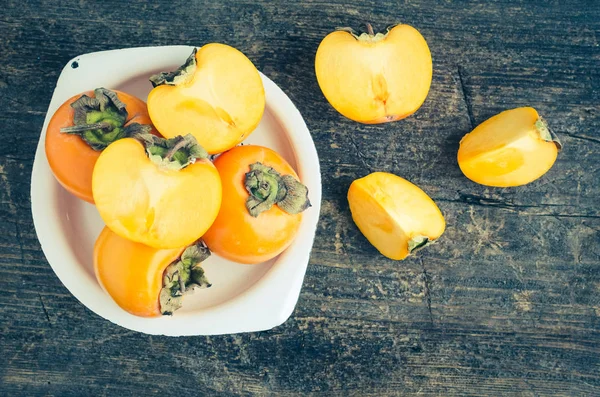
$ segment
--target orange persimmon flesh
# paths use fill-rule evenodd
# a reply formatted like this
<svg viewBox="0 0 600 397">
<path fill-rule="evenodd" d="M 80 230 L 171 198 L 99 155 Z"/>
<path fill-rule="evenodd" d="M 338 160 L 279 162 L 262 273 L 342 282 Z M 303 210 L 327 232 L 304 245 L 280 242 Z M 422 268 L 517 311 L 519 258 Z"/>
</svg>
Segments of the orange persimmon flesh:
<svg viewBox="0 0 600 397">
<path fill-rule="evenodd" d="M 369 242 L 385 256 L 392 259 L 401 260 L 405 258 L 413 251 L 440 237 L 445 229 L 445 220 L 440 210 L 430 197 L 417 186 L 402 178 L 393 174 L 381 172 L 375 172 L 352 182 L 348 192 L 348 200 L 353 219 L 359 229 Z"/>
<path fill-rule="evenodd" d="M 90 203 L 94 203 L 92 191 L 92 173 L 97 160 L 101 152 L 94 150 L 79 136 L 60 132 L 61 128 L 74 126 L 74 111 L 70 105 L 83 95 L 94 97 L 94 91 L 89 91 L 74 96 L 61 105 L 51 118 L 46 132 L 45 149 L 50 168 L 58 181 L 68 192 Z M 125 126 L 134 123 L 151 125 L 151 121 L 147 111 L 146 103 L 138 98 L 123 92 L 113 90 L 121 101 L 125 103 L 128 116 Z"/>
<path fill-rule="evenodd" d="M 534 108 L 528 107 L 523 107 L 505 111 L 487 120 L 478 126 L 470 133 L 464 136 L 460 143 L 458 154 L 458 163 L 463 173 L 472 181 L 485 185 L 499 187 L 506 187 L 524 185 L 537 179 L 547 172 L 555 162 L 559 149 L 559 145 L 551 135 L 545 122 Z"/>
<path fill-rule="evenodd" d="M 143 244 L 134 242 L 119 236 L 107 227 L 105 227 L 96 241 L 94 249 L 94 266 L 97 279 L 102 287 L 121 308 L 134 315 L 146 317 L 155 317 L 161 315 L 159 295 L 163 285 L 163 273 L 168 266 L 180 257 L 185 248 L 159 249 L 150 247 Z"/>
<path fill-rule="evenodd" d="M 221 203 L 221 184 L 218 171 L 208 159 L 200 159 L 180 170 L 167 170 L 158 168 L 147 156 L 144 146 L 134 138 L 125 138 L 113 143 L 104 150 L 98 159 L 94 170 L 92 183 L 94 199 L 100 215 L 109 228 L 122 237 L 157 248 L 174 248 L 189 245 L 201 237 L 216 217 Z"/>
<path fill-rule="evenodd" d="M 246 201 L 249 196 L 244 184 L 245 174 L 250 171 L 250 165 L 257 162 L 274 169 L 282 175 L 291 175 L 298 180 L 297 174 L 287 161 L 277 153 L 269 148 L 251 145 L 237 146 L 217 157 L 214 163 L 221 177 L 223 188 L 223 201 L 216 220 L 202 238 L 212 252 L 225 258 L 242 264 L 257 264 L 271 259 L 279 254 L 292 243 L 298 231 L 302 217 L 302 213 L 294 214 L 287 213 L 276 205 L 255 217 L 251 216 L 246 206 Z"/>
<path fill-rule="evenodd" d="M 213 43 L 200 47 L 195 56 L 196 66 L 192 73 L 174 86 L 166 84 L 155 87 L 148 96 L 148 107 L 150 116 L 156 127 L 163 136 L 170 138 L 178 135 L 193 134 L 199 143 L 211 154 L 223 152 L 233 147 L 250 135 L 260 122 L 265 108 L 265 91 L 258 71 L 249 59 L 239 50 L 224 44 Z"/>
<path fill-rule="evenodd" d="M 421 34 L 414 27 L 402 24 L 394 27 L 385 34 L 372 32 L 372 28 L 368 25 L 370 32 L 359 35 L 353 32 L 339 30 L 331 33 L 323 39 L 316 53 L 315 67 L 318 83 L 324 95 L 331 105 L 345 117 L 363 123 L 382 123 L 402 119 L 412 114 L 422 105 L 428 94 L 432 78 L 432 59 L 427 43 Z"/>
</svg>

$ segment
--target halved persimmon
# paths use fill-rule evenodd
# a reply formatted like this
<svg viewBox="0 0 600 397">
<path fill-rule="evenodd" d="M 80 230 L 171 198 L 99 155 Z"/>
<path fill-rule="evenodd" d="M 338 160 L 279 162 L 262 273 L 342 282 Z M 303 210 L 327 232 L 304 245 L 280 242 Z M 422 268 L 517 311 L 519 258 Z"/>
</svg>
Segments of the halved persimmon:
<svg viewBox="0 0 600 397">
<path fill-rule="evenodd" d="M 193 134 L 199 143 L 211 154 L 223 152 L 235 146 L 247 137 L 259 124 L 265 108 L 265 94 L 261 77 L 252 62 L 239 50 L 224 44 L 213 43 L 208 44 L 193 52 L 183 66 L 171 73 L 161 73 L 150 78 L 155 87 L 148 96 L 148 107 L 150 116 L 155 126 L 164 137 L 171 138 L 178 135 Z"/>
<path fill-rule="evenodd" d="M 152 129 L 151 121 L 147 111 L 146 103 L 139 98 L 120 91 L 99 88 L 72 97 L 60 106 L 51 119 L 46 130 L 45 149 L 49 165 L 58 182 L 70 193 L 93 204 L 92 185 L 92 172 L 101 151 L 113 142 L 136 133 L 145 132 L 157 133 Z"/>
<path fill-rule="evenodd" d="M 432 57 L 426 41 L 417 29 L 404 23 L 388 28 L 385 33 L 375 33 L 371 25 L 367 23 L 367 32 L 359 33 L 349 28 L 343 28 L 329 34 L 320 43 L 315 59 L 315 70 L 318 83 L 325 97 L 334 108 L 344 116 L 355 121 L 369 124 L 389 122 L 405 118 L 417 111 L 426 99 L 432 80 Z"/>
<path fill-rule="evenodd" d="M 214 162 L 221 178 L 223 189 L 223 201 L 216 220 L 202 238 L 212 252 L 232 261 L 247 264 L 254 264 L 266 261 L 278 255 L 292 243 L 298 231 L 304 210 L 310 206 L 307 188 L 299 182 L 297 174 L 285 159 L 269 148 L 252 145 L 245 145 L 236 147 L 220 155 Z"/>
<path fill-rule="evenodd" d="M 487 186 L 504 187 L 520 186 L 532 182 L 546 173 L 553 165 L 562 146 L 558 139 L 551 131 L 545 121 L 533 107 L 522 107 L 502 112 L 478 125 L 474 130 L 461 139 L 457 157 L 460 168 L 465 175 L 473 181 Z"/>
<path fill-rule="evenodd" d="M 94 266 L 97 279 L 101 286 L 121 308 L 134 315 L 146 317 L 154 317 L 166 314 L 171 314 L 181 306 L 183 296 L 197 288 L 211 287 L 200 265 L 211 253 L 201 241 L 197 242 L 187 247 L 164 249 L 153 248 L 140 243 L 133 242 L 118 235 L 105 227 L 96 241 L 94 249 Z"/>
<path fill-rule="evenodd" d="M 176 137 L 168 140 L 148 134 L 119 140 L 106 148 L 98 159 L 93 173 L 92 184 L 94 200 L 101 217 L 109 228 L 122 237 L 157 248 L 175 248 L 191 244 L 202 236 L 216 218 L 221 202 L 221 183 L 218 171 L 208 159 L 207 154 L 197 143 L 191 135 Z"/>
<path fill-rule="evenodd" d="M 439 238 L 445 230 L 445 220 L 440 210 L 430 197 L 416 185 L 394 174 L 382 172 L 374 172 L 362 178 L 353 181 L 348 192 L 348 200 L 353 219 L 362 233 L 379 252 L 390 259 L 402 260 L 412 253 Z"/>
</svg>

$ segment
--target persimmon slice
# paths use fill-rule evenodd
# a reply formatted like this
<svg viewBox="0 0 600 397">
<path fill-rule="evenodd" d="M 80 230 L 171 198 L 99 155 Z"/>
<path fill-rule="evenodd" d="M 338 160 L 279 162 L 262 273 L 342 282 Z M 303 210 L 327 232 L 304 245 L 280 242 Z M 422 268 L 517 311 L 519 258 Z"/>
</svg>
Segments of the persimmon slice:
<svg viewBox="0 0 600 397">
<path fill-rule="evenodd" d="M 161 73 L 150 78 L 155 87 L 150 93 L 148 99 L 148 108 L 151 119 L 161 134 L 168 138 L 191 133 L 210 154 L 220 153 L 233 147 L 250 135 L 260 122 L 265 108 L 265 93 L 261 78 L 256 68 L 246 56 L 235 48 L 223 44 L 214 43 L 208 44 L 193 52 L 184 65 L 174 72 Z"/>
</svg>

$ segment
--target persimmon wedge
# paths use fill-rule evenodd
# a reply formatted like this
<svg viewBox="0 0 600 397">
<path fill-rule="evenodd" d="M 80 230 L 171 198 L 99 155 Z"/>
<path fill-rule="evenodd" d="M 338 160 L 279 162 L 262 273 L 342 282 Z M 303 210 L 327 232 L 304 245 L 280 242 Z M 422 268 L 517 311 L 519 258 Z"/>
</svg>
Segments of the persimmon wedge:
<svg viewBox="0 0 600 397">
<path fill-rule="evenodd" d="M 150 93 L 148 99 L 148 106 L 150 117 L 161 134 L 168 138 L 189 133 L 193 134 L 199 143 L 211 154 L 223 152 L 233 147 L 249 136 L 261 120 L 265 106 L 265 91 L 258 71 L 249 59 L 240 51 L 227 45 L 216 43 L 210 43 L 193 52 L 184 65 L 175 71 L 152 76 L 150 80 L 155 87 Z"/>
<path fill-rule="evenodd" d="M 292 243 L 298 231 L 302 217 L 302 212 L 310 206 L 307 188 L 299 182 L 297 174 L 285 159 L 269 148 L 252 145 L 245 145 L 233 148 L 217 157 L 214 163 L 220 175 L 223 187 L 223 201 L 216 220 L 202 238 L 213 253 L 233 261 L 245 264 L 257 264 L 271 259 L 279 254 Z"/>
<path fill-rule="evenodd" d="M 172 313 L 181 307 L 183 296 L 198 288 L 211 287 L 200 265 L 211 253 L 201 241 L 186 247 L 167 249 L 157 249 L 125 239 L 105 227 L 96 241 L 94 249 L 94 268 L 97 279 L 101 286 L 121 308 L 136 316 L 153 317 Z"/>
<path fill-rule="evenodd" d="M 122 139 L 112 144 L 101 153 L 94 169 L 92 181 L 93 194 L 97 209 L 107 226 L 119 236 L 157 248 L 175 248 L 191 244 L 202 236 L 217 216 L 221 202 L 221 183 L 218 171 L 207 158 L 207 154 L 197 143 L 191 135 L 176 137 L 168 140 L 148 134 L 137 139 L 129 138 Z"/>
<path fill-rule="evenodd" d="M 153 132 L 150 118 L 147 111 L 146 103 L 139 98 L 120 91 L 99 88 L 93 91 L 88 91 L 74 96 L 61 105 L 53 115 L 48 125 L 45 140 L 45 150 L 49 165 L 58 182 L 70 193 L 93 204 L 92 183 L 92 172 L 101 151 L 114 141 L 141 132 Z"/>
<path fill-rule="evenodd" d="M 329 34 L 321 42 L 316 53 L 315 68 L 318 83 L 325 97 L 334 108 L 345 117 L 358 122 L 370 124 L 389 122 L 404 118 L 416 112 L 426 99 L 432 80 L 432 60 L 430 51 L 424 38 L 416 28 L 405 24 L 400 24 L 390 28 L 384 33 L 375 33 L 371 25 L 367 24 L 367 32 L 359 33 L 349 28 L 343 28 Z"/>
<path fill-rule="evenodd" d="M 457 157 L 459 166 L 466 177 L 475 182 L 484 185 L 498 187 L 508 187 L 524 185 L 537 179 L 547 172 L 553 165 L 562 146 L 559 140 L 551 131 L 545 121 L 533 107 L 522 107 L 502 112 L 483 122 L 471 132 L 461 139 Z"/>
<path fill-rule="evenodd" d="M 420 188 L 408 181 L 394 174 L 382 172 L 375 172 L 352 182 L 348 192 L 348 199 L 352 217 L 361 232 L 380 253 L 391 259 L 402 260 L 417 250 L 438 239 L 445 230 L 445 220 L 440 210 L 430 197 Z"/>
</svg>

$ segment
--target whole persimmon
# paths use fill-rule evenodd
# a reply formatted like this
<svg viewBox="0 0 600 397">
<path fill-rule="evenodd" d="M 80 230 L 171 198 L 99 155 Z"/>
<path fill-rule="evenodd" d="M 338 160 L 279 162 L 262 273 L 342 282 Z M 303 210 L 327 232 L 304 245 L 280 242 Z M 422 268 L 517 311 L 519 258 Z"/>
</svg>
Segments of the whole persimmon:
<svg viewBox="0 0 600 397">
<path fill-rule="evenodd" d="M 260 122 L 265 108 L 265 93 L 262 80 L 257 69 L 243 53 L 230 46 L 217 43 L 211 43 L 194 50 L 183 66 L 172 72 L 164 72 L 153 76 L 149 79 L 155 87 L 148 96 L 148 108 L 151 119 L 160 133 L 167 138 L 191 133 L 210 154 L 220 153 L 233 147 L 250 135 Z"/>
<path fill-rule="evenodd" d="M 287 248 L 293 241 L 298 231 L 302 217 L 302 212 L 310 206 L 307 188 L 299 182 L 297 174 L 285 159 L 269 148 L 252 145 L 245 145 L 236 147 L 220 155 L 214 162 L 221 178 L 223 189 L 223 200 L 217 218 L 202 238 L 212 252 L 232 261 L 245 264 L 257 264 L 275 257 Z"/>
<path fill-rule="evenodd" d="M 145 317 L 154 317 L 172 313 L 181 307 L 183 296 L 198 288 L 211 287 L 200 265 L 211 253 L 200 240 L 187 247 L 164 249 L 153 248 L 121 237 L 105 227 L 96 241 L 94 249 L 94 266 L 97 279 L 101 286 L 121 308 L 134 315 Z"/>
<path fill-rule="evenodd" d="M 197 143 L 192 135 L 180 136 L 168 140 L 148 134 L 119 140 L 106 148 L 99 157 L 93 172 L 92 183 L 93 195 L 99 214 L 110 229 L 121 237 L 157 248 L 176 248 L 191 244 L 202 236 L 217 216 L 221 202 L 221 184 L 218 171 L 208 159 L 208 155 Z"/>
<path fill-rule="evenodd" d="M 349 28 L 343 28 L 327 35 L 320 44 L 316 54 L 315 67 L 318 83 L 325 97 L 334 108 L 345 117 L 363 123 L 371 124 L 388 122 L 402 119 L 416 112 L 426 99 L 432 81 L 432 59 L 427 43 L 418 30 L 404 23 L 391 27 L 384 33 L 375 33 L 371 25 L 367 24 L 368 31 L 360 34 Z"/>
<path fill-rule="evenodd" d="M 99 88 L 72 97 L 61 105 L 51 118 L 46 131 L 45 150 L 50 168 L 59 183 L 70 193 L 88 202 L 93 203 L 92 186 L 92 171 L 100 154 L 111 142 L 142 132 L 154 132 L 145 102 L 136 97 L 120 91 Z"/>
<path fill-rule="evenodd" d="M 509 187 L 527 184 L 541 177 L 552 167 L 562 146 L 558 139 L 551 131 L 545 121 L 533 107 L 522 107 L 502 112 L 483 122 L 461 139 L 457 157 L 459 166 L 465 176 L 477 183 L 484 185 L 498 187 Z"/>
</svg>

